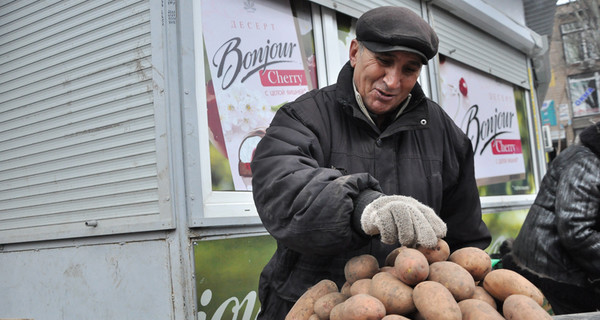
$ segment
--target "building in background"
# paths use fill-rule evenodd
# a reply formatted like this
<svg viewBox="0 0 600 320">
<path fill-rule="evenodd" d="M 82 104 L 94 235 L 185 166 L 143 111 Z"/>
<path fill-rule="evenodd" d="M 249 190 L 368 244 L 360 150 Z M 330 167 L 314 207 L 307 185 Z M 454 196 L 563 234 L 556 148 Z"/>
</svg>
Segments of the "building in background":
<svg viewBox="0 0 600 320">
<path fill-rule="evenodd" d="M 550 47 L 550 58 L 552 69 L 552 80 L 550 84 L 541 109 L 543 125 L 550 128 L 554 150 L 552 156 L 572 144 L 577 134 L 592 123 L 600 120 L 599 98 L 600 76 L 600 37 L 599 20 L 600 3 L 595 0 L 577 0 L 557 5 Z"/>
</svg>

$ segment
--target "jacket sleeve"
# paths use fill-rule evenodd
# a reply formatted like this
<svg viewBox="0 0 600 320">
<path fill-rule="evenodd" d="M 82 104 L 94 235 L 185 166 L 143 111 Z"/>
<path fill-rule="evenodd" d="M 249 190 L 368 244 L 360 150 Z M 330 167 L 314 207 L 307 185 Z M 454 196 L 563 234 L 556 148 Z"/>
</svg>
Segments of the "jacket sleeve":
<svg viewBox="0 0 600 320">
<path fill-rule="evenodd" d="M 327 132 L 326 117 L 310 116 L 318 123 L 307 123 L 291 106 L 287 105 L 278 110 L 265 135 L 258 144 L 251 166 L 253 174 L 252 183 L 254 201 L 263 224 L 269 233 L 278 241 L 295 251 L 310 254 L 330 255 L 365 245 L 370 239 L 360 230 L 356 230 L 353 226 L 356 220 L 354 215 L 355 203 L 361 194 L 380 190 L 377 181 L 367 173 L 362 173 L 346 175 L 336 168 L 326 167 L 326 157 L 322 144 L 331 142 L 323 141 L 323 132 Z"/>
<path fill-rule="evenodd" d="M 562 174 L 557 186 L 556 205 L 556 224 L 560 241 L 573 260 L 577 262 L 587 275 L 590 281 L 600 285 L 600 232 L 598 228 L 600 208 L 600 177 L 592 172 L 598 172 L 599 166 L 590 166 L 590 162 L 584 158 L 576 161 Z"/>
<path fill-rule="evenodd" d="M 453 133 L 449 134 L 447 143 L 456 145 L 454 146 L 456 161 L 448 161 L 443 171 L 457 174 L 455 178 L 449 180 L 457 182 L 444 188 L 442 206 L 440 216 L 446 223 L 448 231 L 445 239 L 452 251 L 465 247 L 471 246 L 486 249 L 489 245 L 491 241 L 491 235 L 486 225 L 482 219 L 481 205 L 474 172 L 474 154 L 471 142 L 468 138 L 456 129 Z"/>
</svg>

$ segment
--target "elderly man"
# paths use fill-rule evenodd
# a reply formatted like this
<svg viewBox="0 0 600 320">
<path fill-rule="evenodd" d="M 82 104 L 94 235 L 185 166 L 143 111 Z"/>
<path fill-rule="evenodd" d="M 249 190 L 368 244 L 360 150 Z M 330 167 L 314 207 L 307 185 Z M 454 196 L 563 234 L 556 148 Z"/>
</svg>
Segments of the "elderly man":
<svg viewBox="0 0 600 320">
<path fill-rule="evenodd" d="M 264 226 L 277 241 L 277 250 L 261 274 L 259 296 L 262 306 L 258 319 L 283 319 L 294 303 L 306 289 L 323 279 L 333 280 L 341 287 L 344 282 L 344 265 L 352 257 L 364 254 L 374 255 L 382 266 L 388 253 L 400 245 L 434 247 L 439 238 L 444 238 L 452 250 L 467 246 L 486 248 L 492 239 L 481 217 L 481 207 L 474 175 L 473 151 L 470 140 L 453 122 L 438 104 L 427 98 L 417 82 L 422 66 L 436 55 L 438 47 L 437 35 L 427 22 L 405 7 L 378 7 L 363 14 L 356 23 L 356 37 L 350 45 L 350 60 L 341 70 L 336 84 L 306 93 L 279 110 L 256 150 L 252 164 L 254 200 Z"/>
</svg>

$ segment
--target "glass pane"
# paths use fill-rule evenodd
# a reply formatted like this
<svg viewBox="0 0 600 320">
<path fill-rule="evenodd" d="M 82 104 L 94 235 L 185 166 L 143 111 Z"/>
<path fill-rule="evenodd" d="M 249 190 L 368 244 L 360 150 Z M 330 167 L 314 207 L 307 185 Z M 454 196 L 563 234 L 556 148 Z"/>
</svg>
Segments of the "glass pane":
<svg viewBox="0 0 600 320">
<path fill-rule="evenodd" d="M 251 191 L 251 175 L 250 164 L 255 146 L 262 137 L 275 112 L 280 106 L 317 86 L 312 20 L 309 3 L 305 1 L 295 1 L 267 0 L 245 1 L 202 0 L 202 16 L 205 57 L 205 69 L 209 130 L 212 189 L 222 191 Z"/>
<path fill-rule="evenodd" d="M 571 23 L 567 23 L 560 25 L 561 31 L 562 34 L 567 33 L 579 30 L 582 30 L 581 25 L 579 22 L 569 22 Z"/>
<path fill-rule="evenodd" d="M 483 220 L 490 231 L 492 236 L 492 240 L 486 251 L 492 255 L 492 258 L 499 255 L 501 246 L 504 241 L 511 238 L 516 238 L 527 215 L 528 210 L 511 210 L 499 212 L 491 214 L 483 214 Z"/>
<path fill-rule="evenodd" d="M 339 61 L 344 65 L 349 59 L 349 51 L 351 42 L 356 36 L 355 32 L 357 19 L 341 13 L 336 11 L 336 20 L 338 31 L 338 38 L 339 57 Z"/>
<path fill-rule="evenodd" d="M 599 113 L 599 100 L 598 87 L 600 83 L 600 74 L 596 73 L 580 75 L 575 77 L 571 77 L 568 79 L 569 89 L 569 93 L 571 100 L 571 104 L 573 108 L 573 115 L 576 117 L 590 115 Z"/>
<path fill-rule="evenodd" d="M 580 38 L 581 33 L 571 33 L 573 34 L 563 35 L 563 42 L 565 57 L 567 64 L 571 64 L 583 61 L 583 53 L 581 45 L 582 45 L 581 36 Z"/>
<path fill-rule="evenodd" d="M 195 287 L 197 293 L 198 319 L 238 319 L 243 320 L 255 319 L 260 307 L 260 302 L 257 296 L 258 281 L 263 267 L 267 264 L 276 248 L 276 242 L 270 235 L 262 236 L 194 241 L 193 245 L 195 265 Z"/>
<path fill-rule="evenodd" d="M 475 173 L 481 196 L 519 195 L 535 193 L 534 182 L 532 149 L 529 142 L 529 131 L 526 115 L 526 94 L 524 90 L 450 59 L 440 54 L 440 103 L 444 109 L 455 122 L 471 139 L 475 154 Z"/>
<path fill-rule="evenodd" d="M 594 41 L 594 38 L 593 31 L 589 31 L 583 34 L 585 34 L 583 45 L 585 46 L 586 58 L 587 59 L 593 60 L 597 60 L 600 56 L 600 43 Z"/>
</svg>

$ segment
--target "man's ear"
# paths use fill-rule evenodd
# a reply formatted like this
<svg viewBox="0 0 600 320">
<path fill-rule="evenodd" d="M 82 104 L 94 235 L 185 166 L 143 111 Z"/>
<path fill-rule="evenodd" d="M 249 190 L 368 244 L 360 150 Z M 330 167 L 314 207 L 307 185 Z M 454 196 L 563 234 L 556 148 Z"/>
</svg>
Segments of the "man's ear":
<svg viewBox="0 0 600 320">
<path fill-rule="evenodd" d="M 355 39 L 354 38 L 351 42 L 349 52 L 349 56 L 350 62 L 352 67 L 355 67 L 357 59 L 359 54 L 360 48 L 360 46 L 357 40 Z"/>
</svg>

